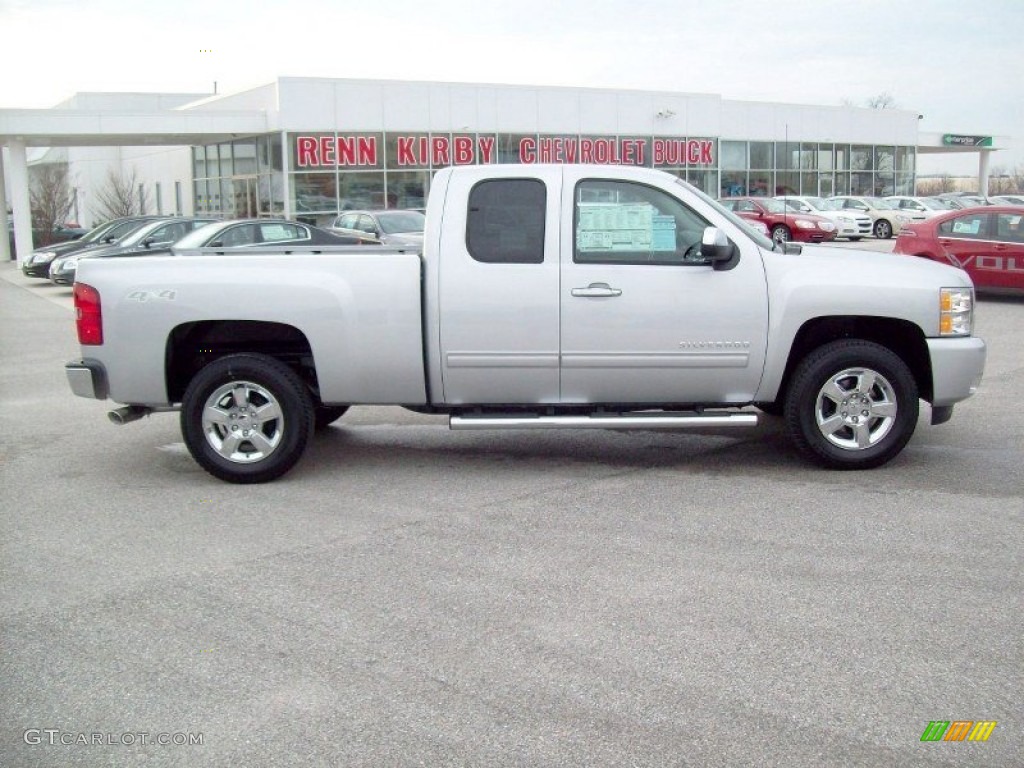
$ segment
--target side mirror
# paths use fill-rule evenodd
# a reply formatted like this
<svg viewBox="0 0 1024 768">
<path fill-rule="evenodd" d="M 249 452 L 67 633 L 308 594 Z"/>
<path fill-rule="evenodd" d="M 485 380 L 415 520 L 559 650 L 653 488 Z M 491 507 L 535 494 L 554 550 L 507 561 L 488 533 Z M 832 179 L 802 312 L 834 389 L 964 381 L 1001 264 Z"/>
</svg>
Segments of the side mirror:
<svg viewBox="0 0 1024 768">
<path fill-rule="evenodd" d="M 141 243 L 142 247 L 149 248 L 153 243 L 155 238 L 150 237 L 146 237 Z"/>
<path fill-rule="evenodd" d="M 717 271 L 732 269 L 738 261 L 739 250 L 735 244 L 730 241 L 723 231 L 715 227 L 706 227 L 702 236 L 701 253 L 713 267 Z"/>
<path fill-rule="evenodd" d="M 224 247 L 222 240 L 214 240 L 206 245 L 205 247 L 209 247 L 214 248 Z"/>
</svg>

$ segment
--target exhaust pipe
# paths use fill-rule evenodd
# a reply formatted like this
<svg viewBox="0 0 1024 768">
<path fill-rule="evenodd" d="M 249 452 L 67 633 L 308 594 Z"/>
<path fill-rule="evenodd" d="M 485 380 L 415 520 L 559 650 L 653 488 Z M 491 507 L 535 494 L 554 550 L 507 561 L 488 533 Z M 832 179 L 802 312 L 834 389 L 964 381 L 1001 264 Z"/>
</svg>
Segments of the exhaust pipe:
<svg viewBox="0 0 1024 768">
<path fill-rule="evenodd" d="M 108 417 L 112 423 L 120 426 L 140 419 L 150 414 L 153 409 L 142 406 L 126 406 L 112 411 L 108 412 Z"/>
</svg>

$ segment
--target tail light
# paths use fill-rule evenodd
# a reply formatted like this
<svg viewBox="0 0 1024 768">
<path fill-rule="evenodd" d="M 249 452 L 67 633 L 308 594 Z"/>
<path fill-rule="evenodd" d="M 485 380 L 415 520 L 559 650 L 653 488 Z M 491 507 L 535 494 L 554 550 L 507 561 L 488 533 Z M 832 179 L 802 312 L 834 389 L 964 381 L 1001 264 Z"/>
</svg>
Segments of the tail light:
<svg viewBox="0 0 1024 768">
<path fill-rule="evenodd" d="M 88 284 L 76 282 L 73 289 L 74 306 L 76 313 L 76 325 L 79 343 L 83 345 L 103 345 L 102 317 L 100 296 L 98 291 Z"/>
</svg>

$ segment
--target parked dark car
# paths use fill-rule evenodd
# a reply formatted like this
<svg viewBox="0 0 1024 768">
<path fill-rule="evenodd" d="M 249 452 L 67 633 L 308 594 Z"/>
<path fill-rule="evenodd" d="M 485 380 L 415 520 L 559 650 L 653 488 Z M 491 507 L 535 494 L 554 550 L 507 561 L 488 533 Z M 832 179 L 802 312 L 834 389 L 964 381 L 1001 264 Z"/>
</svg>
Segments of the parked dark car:
<svg viewBox="0 0 1024 768">
<path fill-rule="evenodd" d="M 178 253 L 203 248 L 225 248 L 288 245 L 304 246 L 309 245 L 380 245 L 379 239 L 364 233 L 355 233 L 351 235 L 339 235 L 314 226 L 283 219 L 250 219 L 218 222 L 198 228 L 174 244 L 172 251 Z"/>
<path fill-rule="evenodd" d="M 89 231 L 74 224 L 66 224 L 56 227 L 48 232 L 36 228 L 32 229 L 33 242 L 40 244 L 39 248 L 46 247 L 67 242 L 75 241 L 84 236 Z M 14 224 L 9 211 L 8 216 L 8 236 L 11 259 L 15 259 L 15 239 Z"/>
<path fill-rule="evenodd" d="M 773 198 L 745 197 L 737 198 L 725 198 L 720 201 L 726 208 L 751 221 L 759 221 L 769 229 L 772 239 L 778 243 L 789 241 L 810 242 L 826 242 L 834 240 L 837 234 L 837 225 L 826 217 L 796 211 L 781 201 Z"/>
<path fill-rule="evenodd" d="M 129 234 L 112 244 L 87 249 L 62 257 L 51 265 L 49 276 L 52 281 L 60 286 L 73 284 L 77 271 L 77 265 L 81 258 L 103 258 L 135 256 L 169 252 L 171 246 L 196 228 L 217 221 L 209 217 L 199 218 L 173 217 L 144 222 Z"/>
<path fill-rule="evenodd" d="M 143 223 L 159 217 L 125 217 L 110 220 L 88 231 L 81 238 L 35 249 L 24 262 L 22 268 L 23 273 L 29 277 L 48 279 L 51 263 L 57 258 L 91 248 L 104 247 L 118 241 Z"/>
<path fill-rule="evenodd" d="M 389 209 L 385 210 L 361 210 L 347 211 L 337 216 L 329 229 L 342 234 L 364 233 L 377 238 L 386 245 L 401 245 L 421 246 L 423 241 L 423 233 L 425 225 L 425 215 L 419 211 Z"/>
<path fill-rule="evenodd" d="M 927 220 L 906 225 L 896 238 L 894 252 L 929 259 L 961 268 L 970 276 L 978 290 L 1024 295 L 1024 206 L 984 206 L 952 211 Z"/>
</svg>

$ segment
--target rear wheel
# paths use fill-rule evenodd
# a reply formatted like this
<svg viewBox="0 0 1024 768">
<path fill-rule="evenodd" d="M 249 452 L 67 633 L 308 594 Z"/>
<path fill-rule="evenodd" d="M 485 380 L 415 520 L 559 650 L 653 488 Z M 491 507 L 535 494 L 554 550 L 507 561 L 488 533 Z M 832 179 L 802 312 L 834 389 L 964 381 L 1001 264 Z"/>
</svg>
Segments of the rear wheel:
<svg viewBox="0 0 1024 768">
<path fill-rule="evenodd" d="M 238 354 L 216 360 L 199 371 L 190 383 L 182 400 L 181 426 L 186 445 L 195 460 L 210 474 L 232 483 L 262 483 L 278 478 L 295 465 L 307 447 L 314 424 L 313 404 L 308 389 L 294 371 L 276 359 L 264 355 Z"/>
<path fill-rule="evenodd" d="M 785 400 L 785 417 L 789 434 L 797 448 L 805 457 L 825 467 L 836 469 L 864 469 L 880 466 L 895 457 L 907 444 L 916 426 L 919 408 L 917 383 L 907 365 L 888 348 L 866 340 L 841 340 L 827 344 L 811 353 L 797 366 Z"/>
</svg>

